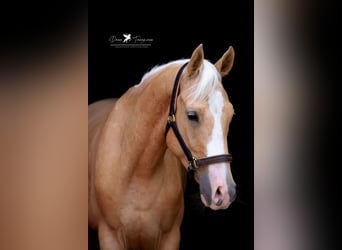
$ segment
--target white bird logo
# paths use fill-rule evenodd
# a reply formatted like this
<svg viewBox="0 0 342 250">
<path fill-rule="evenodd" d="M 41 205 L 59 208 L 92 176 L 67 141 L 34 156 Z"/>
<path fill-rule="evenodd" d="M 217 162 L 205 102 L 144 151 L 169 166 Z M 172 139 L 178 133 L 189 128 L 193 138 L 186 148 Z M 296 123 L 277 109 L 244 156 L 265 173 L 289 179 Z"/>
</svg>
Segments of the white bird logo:
<svg viewBox="0 0 342 250">
<path fill-rule="evenodd" d="M 123 34 L 123 35 L 125 38 L 123 42 L 126 43 L 131 40 L 131 34 Z"/>
</svg>

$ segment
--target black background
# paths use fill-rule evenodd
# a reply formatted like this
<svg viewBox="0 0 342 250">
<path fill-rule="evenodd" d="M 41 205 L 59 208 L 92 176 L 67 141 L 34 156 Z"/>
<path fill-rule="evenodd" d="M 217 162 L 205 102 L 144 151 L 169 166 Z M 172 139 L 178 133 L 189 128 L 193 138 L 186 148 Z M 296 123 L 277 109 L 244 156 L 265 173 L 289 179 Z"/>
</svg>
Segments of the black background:
<svg viewBox="0 0 342 250">
<path fill-rule="evenodd" d="M 229 150 L 234 159 L 232 166 L 233 177 L 238 187 L 238 198 L 227 210 L 215 212 L 204 208 L 199 200 L 198 187 L 190 178 L 184 198 L 186 206 L 184 218 L 181 230 L 181 244 L 180 249 L 253 249 L 254 236 L 253 211 L 254 207 L 253 194 L 253 131 L 254 127 L 253 102 L 253 52 L 253 1 L 231 4 L 222 14 L 211 20 L 205 19 L 205 13 L 201 14 L 198 20 L 193 19 L 188 16 L 181 18 L 181 13 L 175 13 L 174 20 L 165 25 L 156 15 L 150 23 L 148 18 L 133 19 L 132 15 L 127 15 L 132 25 L 127 25 L 122 16 L 117 15 L 125 10 L 118 10 L 114 5 L 103 2 L 89 3 L 89 73 L 88 100 L 89 104 L 100 99 L 111 97 L 119 97 L 130 87 L 139 83 L 142 76 L 154 66 L 166 63 L 173 60 L 190 57 L 194 49 L 202 42 L 205 58 L 214 63 L 222 56 L 229 46 L 233 46 L 235 51 L 235 61 L 231 72 L 223 79 L 223 83 L 236 113 L 231 124 L 228 137 Z M 153 39 L 149 48 L 116 48 L 110 45 L 109 39 L 113 34 L 122 39 L 122 33 L 127 33 Z M 98 249 L 97 233 L 89 229 L 89 249 Z M 160 15 L 166 20 L 168 16 Z M 129 8 L 125 13 L 130 13 Z"/>
</svg>

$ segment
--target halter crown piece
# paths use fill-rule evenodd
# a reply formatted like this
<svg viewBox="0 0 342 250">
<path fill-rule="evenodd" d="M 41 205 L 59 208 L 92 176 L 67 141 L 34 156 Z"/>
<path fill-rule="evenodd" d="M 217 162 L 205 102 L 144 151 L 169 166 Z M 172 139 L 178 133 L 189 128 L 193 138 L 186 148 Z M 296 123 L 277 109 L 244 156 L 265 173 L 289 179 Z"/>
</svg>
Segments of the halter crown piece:
<svg viewBox="0 0 342 250">
<path fill-rule="evenodd" d="M 187 158 L 189 165 L 187 168 L 189 173 L 193 175 L 195 170 L 202 166 L 217 163 L 229 161 L 230 163 L 232 160 L 232 154 L 223 154 L 197 159 L 194 157 L 184 141 L 180 133 L 176 122 L 175 111 L 175 105 L 176 99 L 179 94 L 179 80 L 182 73 L 185 67 L 187 66 L 188 62 L 183 64 L 179 70 L 176 76 L 171 97 L 169 114 L 167 120 L 164 136 L 166 137 L 168 132 L 171 127 L 179 143 Z"/>
</svg>

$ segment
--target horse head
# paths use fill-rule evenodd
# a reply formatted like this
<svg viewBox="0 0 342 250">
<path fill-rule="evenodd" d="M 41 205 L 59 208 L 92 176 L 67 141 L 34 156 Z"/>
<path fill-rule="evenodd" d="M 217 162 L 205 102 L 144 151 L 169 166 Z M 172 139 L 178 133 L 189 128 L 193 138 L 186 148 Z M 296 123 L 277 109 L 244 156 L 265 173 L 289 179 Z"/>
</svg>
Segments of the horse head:
<svg viewBox="0 0 342 250">
<path fill-rule="evenodd" d="M 214 65 L 204 58 L 203 47 L 201 43 L 193 52 L 191 57 L 180 76 L 176 99 L 174 105 L 176 111 L 174 116 L 180 136 L 189 152 L 198 159 L 207 159 L 217 155 L 224 156 L 229 155 L 227 139 L 229 126 L 234 113 L 234 109 L 222 84 L 222 77 L 227 76 L 233 66 L 234 58 L 234 51 L 231 46 Z M 201 199 L 204 205 L 214 210 L 225 209 L 234 201 L 236 194 L 236 185 L 233 179 L 229 160 L 218 160 L 205 163 L 194 170 L 194 177 L 199 185 Z M 166 142 L 168 147 L 176 156 L 186 169 L 189 165 L 189 159 L 180 145 L 180 140 L 175 133 L 166 133 Z"/>
</svg>

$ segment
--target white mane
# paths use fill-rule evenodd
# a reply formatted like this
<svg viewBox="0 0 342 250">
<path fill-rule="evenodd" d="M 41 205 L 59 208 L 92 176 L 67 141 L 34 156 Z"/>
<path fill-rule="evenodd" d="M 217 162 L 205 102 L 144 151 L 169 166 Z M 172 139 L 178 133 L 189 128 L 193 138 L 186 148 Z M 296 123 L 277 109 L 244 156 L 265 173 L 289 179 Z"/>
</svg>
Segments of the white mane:
<svg viewBox="0 0 342 250">
<path fill-rule="evenodd" d="M 192 100 L 201 100 L 211 94 L 211 93 L 219 83 L 220 77 L 219 73 L 217 72 L 216 68 L 212 63 L 205 59 L 204 59 L 202 67 L 200 71 L 199 81 L 197 84 L 193 85 L 192 89 L 189 89 L 189 95 L 188 97 Z M 167 67 L 172 64 L 183 64 L 189 61 L 189 59 L 182 59 L 174 61 L 161 65 L 157 65 L 152 68 L 149 72 L 145 73 L 140 82 L 136 87 L 140 86 L 147 78 L 159 72 Z"/>
</svg>

